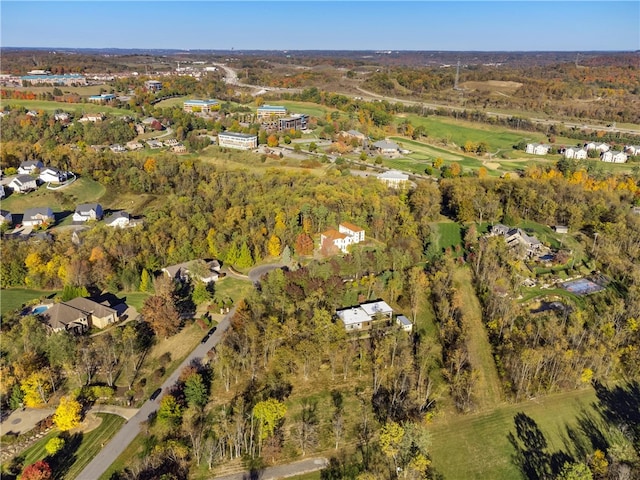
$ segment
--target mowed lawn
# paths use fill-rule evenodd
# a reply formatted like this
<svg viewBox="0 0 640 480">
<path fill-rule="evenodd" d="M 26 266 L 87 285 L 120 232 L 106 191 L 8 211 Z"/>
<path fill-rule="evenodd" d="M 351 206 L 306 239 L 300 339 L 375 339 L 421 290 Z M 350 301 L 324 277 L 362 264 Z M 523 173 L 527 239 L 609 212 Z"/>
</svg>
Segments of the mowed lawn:
<svg viewBox="0 0 640 480">
<path fill-rule="evenodd" d="M 594 389 L 583 390 L 561 393 L 512 405 L 502 405 L 489 412 L 470 415 L 458 415 L 436 420 L 429 428 L 432 438 L 430 450 L 435 469 L 447 479 L 475 479 L 512 480 L 524 478 L 517 467 L 512 462 L 512 455 L 516 453 L 507 437 L 510 432 L 515 432 L 514 417 L 518 412 L 523 412 L 535 421 L 545 436 L 548 443 L 548 452 L 552 453 L 565 448 L 563 441 L 567 424 L 576 425 L 576 416 L 584 409 L 593 414 L 590 404 L 596 400 Z"/>
<path fill-rule="evenodd" d="M 42 110 L 51 113 L 57 110 L 61 110 L 69 112 L 74 112 L 78 114 L 87 113 L 97 113 L 102 112 L 113 115 L 131 115 L 134 113 L 130 110 L 111 107 L 106 105 L 89 103 L 71 103 L 37 100 L 3 99 L 0 103 L 0 108 L 7 106 L 13 107 L 14 106 L 23 107 L 30 110 Z"/>
<path fill-rule="evenodd" d="M 462 241 L 461 230 L 460 224 L 453 222 L 435 222 L 429 224 L 431 228 L 432 241 L 436 243 L 439 251 L 443 251 L 449 247 L 453 248 L 457 245 L 461 245 Z"/>
<path fill-rule="evenodd" d="M 40 186 L 37 191 L 26 194 L 12 193 L 9 197 L 2 200 L 2 208 L 13 213 L 22 213 L 29 208 L 42 207 L 50 207 L 56 213 L 67 211 L 73 212 L 78 204 L 97 202 L 105 194 L 106 190 L 104 186 L 97 182 L 89 178 L 78 178 L 75 182 L 58 190 L 48 190 L 45 185 Z"/>
<path fill-rule="evenodd" d="M 17 310 L 20 308 L 26 303 L 41 297 L 47 297 L 58 293 L 57 291 L 45 290 L 38 290 L 26 289 L 13 288 L 9 289 L 4 289 L 0 290 L 0 315 Z"/>
<path fill-rule="evenodd" d="M 97 428 L 87 433 L 80 434 L 79 444 L 73 447 L 78 438 L 67 440 L 67 448 L 70 449 L 58 458 L 48 459 L 54 474 L 54 478 L 75 479 L 101 449 L 103 444 L 106 444 L 121 427 L 125 421 L 121 416 L 99 413 L 95 414 L 103 420 Z M 28 449 L 22 454 L 24 458 L 24 465 L 29 465 L 48 456 L 45 447 L 48 440 L 59 435 L 58 431 L 54 430 Z"/>
<path fill-rule="evenodd" d="M 485 142 L 488 146 L 490 152 L 494 153 L 498 150 L 512 150 L 513 146 L 523 140 L 530 142 L 546 142 L 546 136 L 540 133 L 511 130 L 500 126 L 494 126 L 460 120 L 454 118 L 433 116 L 423 117 L 413 114 L 408 114 L 403 118 L 397 118 L 399 124 L 405 117 L 415 126 L 424 126 L 427 132 L 428 137 L 440 140 L 444 139 L 460 147 L 464 145 L 466 141 L 479 142 Z"/>
<path fill-rule="evenodd" d="M 324 119 L 327 113 L 335 112 L 339 112 L 337 109 L 324 106 L 308 102 L 302 102 L 286 101 L 281 101 L 266 102 L 269 104 L 280 105 L 285 106 L 290 113 L 302 113 L 307 114 L 313 117 Z M 347 115 L 340 111 L 340 116 L 345 116 Z"/>
</svg>

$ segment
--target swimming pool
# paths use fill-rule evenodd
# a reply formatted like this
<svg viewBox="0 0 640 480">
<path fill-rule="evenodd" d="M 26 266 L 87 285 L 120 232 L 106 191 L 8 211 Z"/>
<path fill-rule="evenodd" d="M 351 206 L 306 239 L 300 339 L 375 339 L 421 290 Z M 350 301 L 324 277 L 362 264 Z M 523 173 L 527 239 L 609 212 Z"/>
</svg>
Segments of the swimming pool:
<svg viewBox="0 0 640 480">
<path fill-rule="evenodd" d="M 31 313 L 34 315 L 38 315 L 41 314 L 47 310 L 48 310 L 49 307 L 45 305 L 41 305 L 32 309 Z"/>
</svg>

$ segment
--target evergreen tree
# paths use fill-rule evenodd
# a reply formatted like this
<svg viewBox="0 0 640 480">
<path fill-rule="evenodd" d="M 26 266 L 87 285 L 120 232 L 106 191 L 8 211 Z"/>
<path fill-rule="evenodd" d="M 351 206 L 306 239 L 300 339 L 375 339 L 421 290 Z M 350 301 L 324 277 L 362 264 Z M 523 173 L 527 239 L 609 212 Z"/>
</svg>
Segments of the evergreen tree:
<svg viewBox="0 0 640 480">
<path fill-rule="evenodd" d="M 253 259 L 251 255 L 251 252 L 246 242 L 243 242 L 237 260 L 236 265 L 240 268 L 247 268 L 253 265 L 254 263 Z"/>
</svg>

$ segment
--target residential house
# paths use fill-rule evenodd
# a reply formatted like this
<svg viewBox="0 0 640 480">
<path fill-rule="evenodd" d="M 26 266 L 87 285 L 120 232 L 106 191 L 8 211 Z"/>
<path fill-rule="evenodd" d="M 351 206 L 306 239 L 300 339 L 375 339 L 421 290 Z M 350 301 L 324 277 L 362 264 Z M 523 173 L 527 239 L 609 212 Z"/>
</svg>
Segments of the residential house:
<svg viewBox="0 0 640 480">
<path fill-rule="evenodd" d="M 43 163 L 39 160 L 31 160 L 27 161 L 23 161 L 18 168 L 17 172 L 20 174 L 29 175 L 35 173 L 36 170 L 40 170 L 44 167 Z"/>
<path fill-rule="evenodd" d="M 347 253 L 348 252 L 347 248 L 352 242 L 351 237 L 332 228 L 321 233 L 320 238 L 320 248 L 323 253 L 328 254 L 332 253 L 337 250 Z"/>
<path fill-rule="evenodd" d="M 109 147 L 112 152 L 117 153 L 122 153 L 127 151 L 127 150 L 123 145 L 119 144 L 113 144 Z"/>
<path fill-rule="evenodd" d="M 623 151 L 629 155 L 633 156 L 640 155 L 640 145 L 628 145 L 626 146 L 625 146 Z"/>
<path fill-rule="evenodd" d="M 551 146 L 547 144 L 531 143 L 530 143 L 526 145 L 526 153 L 540 155 L 544 155 L 548 154 L 551 149 Z"/>
<path fill-rule="evenodd" d="M 553 230 L 557 233 L 564 234 L 568 233 L 569 229 L 568 226 L 556 225 L 554 227 L 553 225 Z"/>
<path fill-rule="evenodd" d="M 396 318 L 396 322 L 400 327 L 403 331 L 405 331 L 409 333 L 413 332 L 412 331 L 413 324 L 412 323 L 406 316 L 402 315 L 398 315 Z"/>
<path fill-rule="evenodd" d="M 370 316 L 358 306 L 339 310 L 335 313 L 343 323 L 347 331 L 368 329 L 371 325 L 372 320 Z"/>
<path fill-rule="evenodd" d="M 162 147 L 163 147 L 163 143 L 157 140 L 153 139 L 146 141 L 147 145 L 152 149 L 158 149 Z"/>
<path fill-rule="evenodd" d="M 193 99 L 183 102 L 183 111 L 190 113 L 199 113 L 210 114 L 211 112 L 219 109 L 219 102 L 213 99 L 203 100 L 198 100 Z"/>
<path fill-rule="evenodd" d="M 29 175 L 18 175 L 8 185 L 14 192 L 25 193 L 38 189 L 37 179 Z"/>
<path fill-rule="evenodd" d="M 625 163 L 628 157 L 626 153 L 619 151 L 608 150 L 602 153 L 601 156 L 601 161 L 611 163 Z"/>
<path fill-rule="evenodd" d="M 600 142 L 588 142 L 584 144 L 584 148 L 587 150 L 596 150 L 602 153 L 606 152 L 610 150 L 610 146 L 608 144 Z"/>
<path fill-rule="evenodd" d="M 122 211 L 115 212 L 104 220 L 105 225 L 116 228 L 124 228 L 130 225 L 131 221 L 129 213 Z"/>
<path fill-rule="evenodd" d="M 245 150 L 249 150 L 257 148 L 258 138 L 256 135 L 228 132 L 222 132 L 218 134 L 218 146 Z"/>
<path fill-rule="evenodd" d="M 12 216 L 12 215 L 9 211 L 3 210 L 0 209 L 0 225 L 8 224 L 11 225 L 13 221 Z"/>
<path fill-rule="evenodd" d="M 509 248 L 513 249 L 522 248 L 525 256 L 532 257 L 541 253 L 544 249 L 544 245 L 534 236 L 530 236 L 520 229 L 509 227 L 501 224 L 497 224 L 491 227 L 490 235 L 494 235 L 503 236 Z"/>
<path fill-rule="evenodd" d="M 89 328 L 89 314 L 81 310 L 68 305 L 64 303 L 57 303 L 40 314 L 49 331 L 54 333 L 59 332 L 66 331 L 77 334 L 85 333 Z"/>
<path fill-rule="evenodd" d="M 126 148 L 133 151 L 143 149 L 144 147 L 142 143 L 135 141 L 131 141 L 126 144 Z"/>
<path fill-rule="evenodd" d="M 374 150 L 375 149 L 378 154 L 391 157 L 398 155 L 400 152 L 400 147 L 395 143 L 384 140 L 375 142 L 372 146 Z"/>
<path fill-rule="evenodd" d="M 356 130 L 350 130 L 348 131 L 343 131 L 340 135 L 346 139 L 351 140 L 349 139 L 354 139 L 358 141 L 358 143 L 362 143 L 367 139 L 366 135 Z"/>
<path fill-rule="evenodd" d="M 67 179 L 67 172 L 64 172 L 53 167 L 46 167 L 40 171 L 39 179 L 45 183 L 64 183 Z"/>
<path fill-rule="evenodd" d="M 145 132 L 145 128 L 143 124 L 137 123 L 139 124 L 135 124 L 134 128 L 135 128 L 137 134 L 139 135 L 143 135 Z"/>
<path fill-rule="evenodd" d="M 343 222 L 339 224 L 338 232 L 348 235 L 351 239 L 352 243 L 359 243 L 365 241 L 365 233 L 364 229 L 353 224 L 348 222 Z"/>
<path fill-rule="evenodd" d="M 26 210 L 24 213 L 22 222 L 24 226 L 36 226 L 44 224 L 51 224 L 55 222 L 55 217 L 53 211 L 48 207 L 37 207 Z"/>
<path fill-rule="evenodd" d="M 177 145 L 180 143 L 177 139 L 173 138 L 164 141 L 164 145 L 172 147 Z"/>
<path fill-rule="evenodd" d="M 388 185 L 389 187 L 398 188 L 408 182 L 409 177 L 408 175 L 396 170 L 389 170 L 384 172 L 377 175 L 377 179 Z"/>
<path fill-rule="evenodd" d="M 282 106 L 263 105 L 257 108 L 257 120 L 261 123 L 265 122 L 274 121 L 278 118 L 284 117 L 287 115 L 287 111 L 286 107 Z"/>
<path fill-rule="evenodd" d="M 393 314 L 393 309 L 385 302 L 381 300 L 376 301 L 364 303 L 359 306 L 372 318 L 386 318 L 391 319 Z"/>
<path fill-rule="evenodd" d="M 4 190 L 4 185 L 0 185 L 0 199 L 4 198 L 6 195 L 5 188 Z"/>
<path fill-rule="evenodd" d="M 59 112 L 54 114 L 54 120 L 58 121 L 62 123 L 67 123 L 69 122 L 71 118 L 69 114 L 65 112 Z"/>
<path fill-rule="evenodd" d="M 574 147 L 570 147 L 565 149 L 564 153 L 564 157 L 568 159 L 586 159 L 588 156 L 587 150 L 583 148 Z"/>
<path fill-rule="evenodd" d="M 280 118 L 278 122 L 278 129 L 282 131 L 299 130 L 305 130 L 307 127 L 309 119 L 309 115 L 305 114 L 293 114 L 292 116 Z"/>
<path fill-rule="evenodd" d="M 118 321 L 118 312 L 112 308 L 96 302 L 87 298 L 78 297 L 63 303 L 66 305 L 76 309 L 87 315 L 89 327 L 104 328 Z"/>
<path fill-rule="evenodd" d="M 184 282 L 191 280 L 198 280 L 207 283 L 214 282 L 218 280 L 220 274 L 221 266 L 218 260 L 195 260 L 166 267 L 161 270 L 172 279 Z"/>
<path fill-rule="evenodd" d="M 103 210 L 101 205 L 96 203 L 91 203 L 87 204 L 83 204 L 77 206 L 73 215 L 73 222 L 84 222 L 92 220 L 100 220 L 103 215 Z"/>
<path fill-rule="evenodd" d="M 104 114 L 100 113 L 90 113 L 83 115 L 78 121 L 82 123 L 90 122 L 95 123 L 103 121 L 105 118 Z"/>
<path fill-rule="evenodd" d="M 187 147 L 180 143 L 179 144 L 172 147 L 172 152 L 180 154 L 185 153 L 187 153 Z"/>
</svg>

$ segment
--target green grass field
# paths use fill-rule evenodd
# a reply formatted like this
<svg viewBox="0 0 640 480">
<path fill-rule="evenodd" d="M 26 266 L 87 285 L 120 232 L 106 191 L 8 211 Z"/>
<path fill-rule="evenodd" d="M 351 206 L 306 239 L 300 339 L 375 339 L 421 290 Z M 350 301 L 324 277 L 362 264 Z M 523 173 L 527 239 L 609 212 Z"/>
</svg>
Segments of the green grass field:
<svg viewBox="0 0 640 480">
<path fill-rule="evenodd" d="M 304 113 L 317 118 L 324 119 L 327 113 L 338 112 L 337 109 L 324 106 L 313 103 L 307 102 L 282 101 L 278 100 L 279 101 L 265 102 L 268 104 L 280 105 L 285 106 L 290 113 Z M 340 111 L 340 117 L 347 115 Z"/>
<path fill-rule="evenodd" d="M 61 460 L 63 473 L 56 469 L 57 463 L 54 459 L 51 463 L 52 468 L 55 478 L 74 479 L 86 466 L 100 450 L 105 443 L 120 429 L 125 419 L 119 416 L 109 414 L 100 413 L 95 414 L 103 420 L 97 428 L 85 434 L 81 434 L 80 442 L 76 449 L 65 454 Z M 22 455 L 24 456 L 24 465 L 29 465 L 48 456 L 45 447 L 48 440 L 58 435 L 58 431 L 54 430 L 25 451 Z"/>
<path fill-rule="evenodd" d="M 250 280 L 243 280 L 231 277 L 232 276 L 226 276 L 217 281 L 214 286 L 214 297 L 222 300 L 228 298 L 232 300 L 236 303 L 247 296 L 254 288 Z"/>
<path fill-rule="evenodd" d="M 149 293 L 137 292 L 119 292 L 116 297 L 125 299 L 127 305 L 132 306 L 136 308 L 139 313 L 142 308 L 145 300 L 151 295 Z"/>
<path fill-rule="evenodd" d="M 56 213 L 64 211 L 74 211 L 76 206 L 80 204 L 99 201 L 106 192 L 106 188 L 98 182 L 88 178 L 78 178 L 75 182 L 59 190 L 48 190 L 45 185 L 40 186 L 37 191 L 26 194 L 21 194 L 13 193 L 9 197 L 2 200 L 2 208 L 10 211 L 13 213 L 22 213 L 29 208 L 49 206 Z"/>
<path fill-rule="evenodd" d="M 41 297 L 45 297 L 59 293 L 56 291 L 24 289 L 12 288 L 10 289 L 4 289 L 0 290 L 0 315 L 4 315 L 5 313 L 14 311 L 20 308 L 21 306 L 30 301 Z"/>
<path fill-rule="evenodd" d="M 102 105 L 90 103 L 68 103 L 51 101 L 33 100 L 3 99 L 0 103 L 0 108 L 7 106 L 14 106 L 23 107 L 30 110 L 42 110 L 51 113 L 57 110 L 63 110 L 69 112 L 74 112 L 79 114 L 86 113 L 97 113 L 101 112 L 112 115 L 133 115 L 132 111 L 125 109 L 111 107 L 106 105 Z"/>
<path fill-rule="evenodd" d="M 460 224 L 453 222 L 433 222 L 435 223 L 430 223 L 432 238 L 436 244 L 439 251 L 443 251 L 449 247 L 454 247 L 457 245 L 461 245 L 462 241 L 461 230 Z"/>
<path fill-rule="evenodd" d="M 530 400 L 513 405 L 502 405 L 489 412 L 464 416 L 458 415 L 436 420 L 429 429 L 432 439 L 430 451 L 435 469 L 447 479 L 473 479 L 512 480 L 524 478 L 511 459 L 515 451 L 508 440 L 507 435 L 511 432 L 515 432 L 514 417 L 518 412 L 523 412 L 534 419 L 544 434 L 548 442 L 548 452 L 554 452 L 564 448 L 563 439 L 566 424 L 575 425 L 575 418 L 583 408 L 593 411 L 589 404 L 595 400 L 595 392 L 591 389 L 549 395 L 543 398 Z"/>
</svg>

